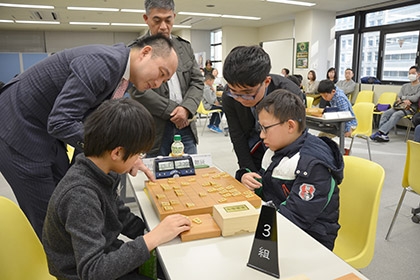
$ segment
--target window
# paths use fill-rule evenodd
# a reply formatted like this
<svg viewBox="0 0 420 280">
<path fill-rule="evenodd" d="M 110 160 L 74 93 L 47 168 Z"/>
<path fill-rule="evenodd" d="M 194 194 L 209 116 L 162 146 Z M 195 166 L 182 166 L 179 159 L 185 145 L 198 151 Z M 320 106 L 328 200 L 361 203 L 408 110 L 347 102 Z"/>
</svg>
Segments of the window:
<svg viewBox="0 0 420 280">
<path fill-rule="evenodd" d="M 418 21 L 420 17 L 420 4 L 403 7 L 386 10 L 377 12 L 367 13 L 366 16 L 366 27 L 371 27 L 376 26 L 387 25 L 405 22 Z"/>
<path fill-rule="evenodd" d="M 402 84 L 408 82 L 407 75 L 409 67 L 420 64 L 420 37 L 420 4 L 417 3 L 411 5 L 403 4 L 396 4 L 391 7 L 373 10 L 358 11 L 353 14 L 344 15 L 336 19 L 336 48 L 337 52 L 335 58 L 336 63 L 335 68 L 340 69 L 339 80 L 343 78 L 341 71 L 342 68 L 351 67 L 355 72 L 354 80 L 359 82 L 361 77 L 370 75 L 376 77 L 382 81 L 387 83 Z M 342 41 L 348 36 L 352 39 L 351 43 Z M 351 29 L 351 27 L 361 26 L 357 29 Z M 347 57 L 350 53 L 352 58 Z"/>
<path fill-rule="evenodd" d="M 210 44 L 211 42 L 210 51 L 211 51 L 210 58 L 213 63 L 213 68 L 216 68 L 218 71 L 218 77 L 222 77 L 223 76 L 222 69 L 223 71 L 222 58 L 222 31 L 223 30 L 219 29 L 211 32 L 211 37 Z"/>
</svg>

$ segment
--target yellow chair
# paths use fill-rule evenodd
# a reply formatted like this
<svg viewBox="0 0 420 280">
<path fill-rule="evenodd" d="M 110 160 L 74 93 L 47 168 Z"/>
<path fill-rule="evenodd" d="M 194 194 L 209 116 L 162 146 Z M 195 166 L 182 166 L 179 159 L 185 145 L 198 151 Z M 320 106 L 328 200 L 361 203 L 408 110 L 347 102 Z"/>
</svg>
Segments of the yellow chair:
<svg viewBox="0 0 420 280">
<path fill-rule="evenodd" d="M 201 101 L 197 110 L 197 113 L 201 115 L 205 115 L 206 116 L 206 120 L 203 127 L 201 135 L 203 135 L 206 125 L 209 120 L 209 115 L 213 114 L 214 113 L 218 113 L 221 120 L 221 114 L 222 110 L 220 109 L 207 110 L 205 109 L 202 101 Z"/>
<path fill-rule="evenodd" d="M 371 158 L 370 143 L 369 144 L 370 139 L 370 135 L 372 134 L 372 125 L 373 117 L 372 112 L 374 107 L 373 103 L 364 102 L 360 102 L 353 105 L 353 109 L 358 124 L 356 128 L 352 133 L 351 137 L 352 137 L 351 143 L 349 149 L 350 153 L 354 140 L 356 137 L 360 138 L 365 139 L 367 144 L 369 157 L 369 160 L 373 160 Z"/>
<path fill-rule="evenodd" d="M 42 246 L 35 232 L 24 214 L 18 206 L 12 201 L 7 198 L 0 196 L 0 240 L 1 244 L 0 257 L 0 279 L 15 280 L 38 280 L 57 279 L 50 275 L 48 269 L 46 256 Z"/>
<path fill-rule="evenodd" d="M 381 193 L 385 175 L 384 169 L 378 164 L 369 160 L 352 156 L 344 156 L 344 181 L 339 185 L 340 193 L 340 206 L 339 223 L 341 227 L 338 232 L 338 234 L 333 252 L 352 266 L 357 269 L 363 268 L 369 265 L 374 255 L 375 242 L 378 214 Z"/>
<path fill-rule="evenodd" d="M 374 92 L 370 90 L 361 90 L 356 97 L 355 104 L 361 102 L 368 102 L 372 103 L 373 102 L 373 98 Z"/>
<path fill-rule="evenodd" d="M 406 159 L 402 181 L 403 190 L 392 220 L 385 239 L 388 239 L 392 230 L 393 226 L 407 191 L 415 194 L 420 195 L 420 181 L 417 172 L 419 171 L 420 161 L 420 143 L 409 140 L 407 142 L 407 152 Z M 413 222 L 415 217 L 415 212 L 417 211 L 413 210 Z"/>
<path fill-rule="evenodd" d="M 392 107 L 397 98 L 397 93 L 393 92 L 383 92 L 379 97 L 377 102 L 376 105 L 379 104 L 388 104 Z M 383 113 L 382 111 L 373 111 L 374 117 L 374 118 L 378 120 L 374 122 L 376 126 L 379 122 L 380 115 L 384 114 Z"/>
<path fill-rule="evenodd" d="M 314 99 L 314 97 L 306 96 L 306 107 L 308 108 L 312 108 L 313 103 Z"/>
</svg>

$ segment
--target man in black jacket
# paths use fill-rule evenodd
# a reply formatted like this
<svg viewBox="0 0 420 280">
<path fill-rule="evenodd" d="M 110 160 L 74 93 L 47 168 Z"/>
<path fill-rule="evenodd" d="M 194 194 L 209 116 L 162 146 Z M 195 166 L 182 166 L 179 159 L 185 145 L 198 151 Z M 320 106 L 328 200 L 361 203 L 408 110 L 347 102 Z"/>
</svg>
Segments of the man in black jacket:
<svg viewBox="0 0 420 280">
<path fill-rule="evenodd" d="M 269 55 L 259 46 L 238 46 L 231 51 L 224 62 L 223 75 L 227 83 L 222 98 L 223 107 L 226 114 L 230 135 L 238 161 L 239 169 L 236 173 L 236 177 L 238 181 L 246 170 L 256 172 L 260 171 L 262 158 L 266 149 L 261 141 L 257 115 L 255 112 L 256 105 L 268 94 L 277 89 L 285 89 L 300 96 L 305 103 L 305 97 L 299 87 L 290 80 L 279 75 L 270 74 L 271 64 Z"/>
</svg>

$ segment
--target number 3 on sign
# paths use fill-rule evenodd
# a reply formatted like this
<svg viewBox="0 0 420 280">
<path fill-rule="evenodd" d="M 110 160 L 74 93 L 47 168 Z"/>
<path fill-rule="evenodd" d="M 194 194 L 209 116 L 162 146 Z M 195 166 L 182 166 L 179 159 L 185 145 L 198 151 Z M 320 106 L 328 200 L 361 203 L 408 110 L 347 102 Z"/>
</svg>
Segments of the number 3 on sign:
<svg viewBox="0 0 420 280">
<path fill-rule="evenodd" d="M 271 225 L 269 224 L 264 224 L 264 230 L 262 234 L 265 238 L 267 238 L 271 236 L 271 231 L 270 233 L 271 227 Z"/>
</svg>

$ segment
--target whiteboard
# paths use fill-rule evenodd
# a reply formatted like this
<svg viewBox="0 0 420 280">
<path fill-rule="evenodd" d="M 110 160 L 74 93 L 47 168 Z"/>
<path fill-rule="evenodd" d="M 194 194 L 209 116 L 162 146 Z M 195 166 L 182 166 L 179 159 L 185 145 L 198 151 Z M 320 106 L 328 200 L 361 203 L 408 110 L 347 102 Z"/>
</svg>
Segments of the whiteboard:
<svg viewBox="0 0 420 280">
<path fill-rule="evenodd" d="M 288 39 L 278 40 L 274 41 L 262 42 L 262 46 L 264 50 L 268 53 L 271 59 L 272 68 L 270 73 L 277 74 L 281 74 L 281 68 L 289 68 L 291 75 L 294 71 L 293 67 L 294 63 L 294 39 L 292 38 Z"/>
</svg>

